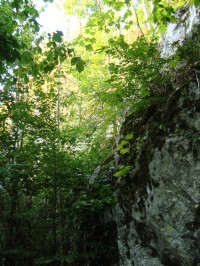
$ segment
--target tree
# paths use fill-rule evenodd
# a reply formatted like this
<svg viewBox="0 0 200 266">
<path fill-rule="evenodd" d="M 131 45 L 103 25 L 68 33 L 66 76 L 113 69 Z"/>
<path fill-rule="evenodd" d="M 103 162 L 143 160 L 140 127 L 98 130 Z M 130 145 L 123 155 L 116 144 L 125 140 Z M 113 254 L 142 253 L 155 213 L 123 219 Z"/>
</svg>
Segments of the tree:
<svg viewBox="0 0 200 266">
<path fill-rule="evenodd" d="M 46 35 L 39 35 L 38 12 L 29 0 L 1 0 L 0 5 L 1 16 L 0 22 L 0 164 L 0 260 L 2 265 L 18 266 L 33 265 L 85 265 L 92 261 L 98 265 L 103 263 L 101 259 L 107 253 L 102 239 L 93 239 L 88 227 L 95 225 L 90 222 L 99 220 L 105 207 L 109 208 L 116 200 L 113 193 L 111 173 L 115 164 L 109 157 L 117 143 L 116 137 L 126 113 L 140 105 L 144 106 L 162 94 L 162 87 L 165 88 L 170 76 L 165 76 L 159 71 L 163 66 L 177 61 L 170 62 L 160 58 L 157 44 L 160 33 L 169 21 L 175 20 L 173 14 L 177 6 L 163 1 L 140 1 L 136 4 L 131 1 L 100 1 L 92 0 L 67 2 L 65 6 L 68 13 L 78 16 L 81 24 L 81 33 L 70 45 L 63 40 L 63 33 L 59 31 Z M 106 160 L 109 173 L 105 176 L 102 172 L 93 185 L 88 180 L 95 168 Z M 130 169 L 122 168 L 123 174 Z"/>
</svg>

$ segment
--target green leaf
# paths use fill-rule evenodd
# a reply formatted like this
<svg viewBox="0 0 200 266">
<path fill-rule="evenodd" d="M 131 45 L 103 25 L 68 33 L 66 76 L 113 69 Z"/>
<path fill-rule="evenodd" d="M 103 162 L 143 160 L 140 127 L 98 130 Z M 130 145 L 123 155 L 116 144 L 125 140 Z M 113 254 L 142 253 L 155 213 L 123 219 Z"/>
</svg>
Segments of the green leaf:
<svg viewBox="0 0 200 266">
<path fill-rule="evenodd" d="M 85 62 L 83 60 L 79 60 L 76 64 L 76 69 L 77 69 L 79 73 L 83 71 L 84 70 Z"/>
<path fill-rule="evenodd" d="M 132 166 L 125 166 L 123 165 L 119 168 L 121 169 L 114 174 L 115 177 L 119 177 L 124 176 L 128 174 L 132 168 Z"/>
<path fill-rule="evenodd" d="M 73 57 L 71 60 L 71 65 L 76 65 L 76 63 L 82 58 L 80 57 Z"/>
<path fill-rule="evenodd" d="M 120 150 L 120 153 L 123 154 L 129 153 L 129 148 L 124 148 Z"/>
<path fill-rule="evenodd" d="M 128 141 L 126 140 L 122 140 L 118 146 L 117 145 L 117 149 L 118 151 L 124 148 L 124 145 L 128 144 Z"/>
<path fill-rule="evenodd" d="M 87 51 L 93 51 L 93 46 L 90 44 L 89 44 L 85 46 Z"/>
<path fill-rule="evenodd" d="M 52 37 L 53 41 L 60 43 L 62 42 L 63 32 L 62 31 L 58 31 L 55 33 L 53 33 L 53 39 Z"/>
<path fill-rule="evenodd" d="M 51 50 L 47 55 L 47 59 L 49 63 L 50 62 L 53 60 L 54 54 Z"/>
<path fill-rule="evenodd" d="M 133 134 L 131 132 L 129 135 L 128 133 L 125 137 L 126 140 L 131 140 L 133 138 Z"/>
<path fill-rule="evenodd" d="M 21 59 L 23 63 L 30 63 L 32 61 L 32 57 L 30 53 L 28 52 L 24 52 L 21 57 Z"/>
<path fill-rule="evenodd" d="M 75 55 L 74 54 L 74 49 L 72 48 L 67 48 L 67 52 L 69 56 Z"/>
</svg>

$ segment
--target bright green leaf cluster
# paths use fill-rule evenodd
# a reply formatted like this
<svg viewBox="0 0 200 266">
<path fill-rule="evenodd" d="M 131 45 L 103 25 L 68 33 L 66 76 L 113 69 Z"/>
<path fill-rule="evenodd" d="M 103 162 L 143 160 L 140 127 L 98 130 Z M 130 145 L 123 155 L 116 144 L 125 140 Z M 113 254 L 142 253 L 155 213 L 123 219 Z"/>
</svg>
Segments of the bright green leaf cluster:
<svg viewBox="0 0 200 266">
<path fill-rule="evenodd" d="M 119 169 L 119 171 L 118 171 L 113 175 L 116 177 L 121 177 L 126 176 L 129 172 L 130 174 L 131 169 L 132 171 L 132 166 L 129 166 L 121 165 Z"/>
</svg>

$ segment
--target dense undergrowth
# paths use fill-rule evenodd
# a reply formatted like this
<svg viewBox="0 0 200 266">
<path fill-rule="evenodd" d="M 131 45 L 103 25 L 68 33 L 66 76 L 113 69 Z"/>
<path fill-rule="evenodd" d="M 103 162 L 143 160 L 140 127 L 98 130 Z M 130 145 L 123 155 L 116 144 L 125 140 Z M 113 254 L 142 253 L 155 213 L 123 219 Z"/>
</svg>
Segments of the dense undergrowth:
<svg viewBox="0 0 200 266">
<path fill-rule="evenodd" d="M 196 29 L 191 39 L 185 40 L 184 45 L 179 48 L 175 54 L 166 59 L 160 57 L 158 43 L 160 32 L 164 30 L 169 22 L 175 20 L 174 13 L 177 7 L 163 1 L 153 1 L 154 7 L 150 7 L 148 0 L 144 9 L 139 6 L 133 6 L 131 1 L 103 1 L 97 5 L 96 1 L 73 1 L 67 10 L 73 13 L 78 10 L 80 20 L 87 18 L 87 23 L 79 36 L 70 44 L 63 40 L 63 33 L 59 31 L 46 36 L 37 34 L 40 26 L 37 22 L 38 12 L 30 1 L 21 0 L 0 1 L 0 10 L 2 15 L 0 19 L 0 84 L 0 227 L 0 264 L 12 266 L 43 265 L 109 265 L 109 263 L 117 263 L 117 253 L 116 242 L 111 243 L 110 234 L 115 234 L 116 227 L 106 228 L 103 222 L 103 211 L 117 202 L 115 182 L 116 178 L 125 178 L 131 169 L 128 165 L 122 164 L 120 170 L 116 168 L 112 155 L 115 148 L 123 157 L 130 152 L 130 144 L 134 137 L 131 132 L 127 132 L 123 139 L 119 139 L 121 125 L 127 115 L 139 112 L 150 106 L 159 105 L 178 89 L 180 90 L 190 80 L 199 84 L 199 30 Z M 90 182 L 93 171 L 101 163 L 106 168 L 98 173 L 94 183 Z M 146 9 L 150 11 L 145 21 L 143 17 Z M 87 15 L 82 13 L 84 4 Z M 106 236 L 99 233 L 104 231 L 108 232 Z M 166 130 L 161 124 L 159 130 Z M 113 248 L 107 253 L 109 246 Z M 100 40 L 95 37 L 100 34 Z M 73 5 L 77 10 L 72 9 Z"/>
</svg>

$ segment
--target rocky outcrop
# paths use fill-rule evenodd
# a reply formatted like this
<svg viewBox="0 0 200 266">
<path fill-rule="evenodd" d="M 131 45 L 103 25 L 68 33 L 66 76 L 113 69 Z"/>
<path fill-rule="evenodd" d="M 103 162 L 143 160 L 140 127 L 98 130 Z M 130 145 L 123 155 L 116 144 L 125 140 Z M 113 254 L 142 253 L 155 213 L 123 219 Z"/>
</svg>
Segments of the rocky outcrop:
<svg viewBox="0 0 200 266">
<path fill-rule="evenodd" d="M 188 88 L 169 97 L 162 106 L 156 105 L 152 106 L 140 113 L 140 118 L 132 116 L 128 117 L 124 125 L 123 135 L 133 133 L 133 138 L 130 142 L 130 151 L 128 155 L 120 157 L 119 165 L 131 165 L 133 170 L 125 176 L 119 178 L 116 182 L 117 191 L 119 202 L 114 208 L 113 216 L 117 224 L 118 232 L 118 245 L 120 256 L 120 265 L 126 266 L 130 265 L 139 266 L 176 266 L 180 265 L 195 266 L 200 266 L 200 149 L 200 98 L 199 89 L 196 85 L 191 83 Z"/>
<path fill-rule="evenodd" d="M 176 14 L 177 21 L 173 23 L 169 23 L 166 33 L 164 35 L 161 45 L 161 57 L 168 57 L 174 53 L 176 52 L 178 46 L 183 44 L 183 43 L 187 38 L 191 38 L 194 27 L 200 23 L 200 9 L 198 9 L 194 6 L 193 5 L 191 6 L 187 6 L 180 9 Z"/>
<path fill-rule="evenodd" d="M 172 89 L 168 91 L 161 102 L 152 104 L 140 111 L 127 117 L 122 128 L 121 144 L 125 140 L 123 148 L 128 148 L 128 152 L 121 153 L 119 148 L 118 170 L 113 182 L 117 196 L 118 202 L 112 211 L 112 218 L 117 224 L 117 237 L 120 260 L 119 266 L 200 266 L 200 84 L 200 72 L 196 62 L 189 62 L 197 67 L 188 72 L 188 66 L 180 66 L 178 75 L 184 79 L 184 84 L 178 81 Z M 192 31 L 199 22 L 199 10 L 190 6 L 186 14 L 181 9 L 176 15 L 180 17 L 179 22 L 170 24 L 163 40 L 161 56 L 166 57 L 176 52 L 176 45 L 183 44 L 186 38 L 193 38 Z M 126 136 L 130 136 L 132 133 L 133 137 L 127 141 Z M 124 173 L 121 169 L 128 169 Z"/>
<path fill-rule="evenodd" d="M 200 266 L 200 65 L 194 53 L 190 62 L 185 61 L 184 65 L 177 67 L 176 80 L 166 91 L 165 95 L 158 101 L 150 102 L 140 110 L 127 116 L 121 130 L 121 139 L 112 159 L 108 160 L 108 164 L 100 167 L 94 174 L 91 179 L 92 184 L 98 176 L 109 176 L 118 202 L 111 208 L 105 210 L 101 223 L 105 225 L 112 225 L 109 229 L 116 228 L 111 238 L 119 261 L 118 266 Z M 163 40 L 161 56 L 166 57 L 172 55 L 176 50 L 174 44 L 183 44 L 186 38 L 193 38 L 192 29 L 199 24 L 199 11 L 194 7 L 189 7 L 187 14 L 182 15 L 183 10 L 179 11 L 180 18 L 179 23 L 170 24 Z M 116 240 L 119 255 L 116 251 Z"/>
<path fill-rule="evenodd" d="M 189 78 L 188 85 L 178 91 L 170 90 L 160 102 L 152 103 L 148 107 L 128 116 L 123 124 L 121 132 L 121 141 L 118 146 L 118 154 L 116 162 L 116 155 L 109 159 L 98 171 L 100 179 L 104 176 L 109 176 L 118 202 L 111 208 L 107 208 L 97 223 L 93 223 L 94 232 L 98 231 L 97 235 L 101 235 L 101 243 L 107 243 L 108 248 L 106 254 L 110 254 L 112 259 L 96 265 L 141 266 L 200 266 L 200 90 L 195 76 Z"/>
</svg>

